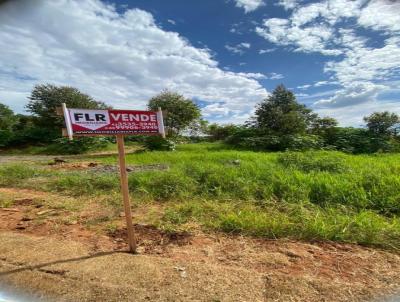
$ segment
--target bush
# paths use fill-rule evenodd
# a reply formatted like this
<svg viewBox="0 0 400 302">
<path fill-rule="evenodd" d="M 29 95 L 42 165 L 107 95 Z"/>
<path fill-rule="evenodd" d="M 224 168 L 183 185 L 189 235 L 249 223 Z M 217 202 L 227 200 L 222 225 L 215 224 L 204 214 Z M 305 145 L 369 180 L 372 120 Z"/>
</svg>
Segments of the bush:
<svg viewBox="0 0 400 302">
<path fill-rule="evenodd" d="M 12 139 L 13 135 L 11 131 L 7 130 L 0 130 L 0 147 L 7 147 Z"/>
<path fill-rule="evenodd" d="M 13 131 L 13 135 L 10 139 L 7 147 L 11 147 L 22 146 L 32 145 L 47 144 L 53 141 L 55 137 L 54 132 L 50 133 L 48 129 L 31 126 L 27 126 L 26 128 L 20 129 Z"/>
<path fill-rule="evenodd" d="M 175 143 L 172 140 L 163 138 L 160 136 L 148 136 L 144 141 L 144 145 L 147 150 L 152 151 L 174 151 L 176 147 Z"/>
<path fill-rule="evenodd" d="M 249 137 L 243 138 L 242 142 L 240 142 L 239 146 L 245 148 L 245 149 L 256 150 L 263 150 L 278 151 L 283 150 L 281 146 L 281 141 L 279 137 L 277 136 L 271 135 L 267 135 L 269 136 L 253 137 Z"/>
<path fill-rule="evenodd" d="M 337 150 L 349 153 L 358 154 L 364 153 L 387 152 L 394 152 L 398 151 L 400 147 L 398 139 L 382 135 L 380 136 L 374 134 L 365 129 L 355 128 L 349 127 L 345 128 L 341 128 L 337 127 L 328 135 L 324 137 L 325 145 L 332 146 Z"/>
<path fill-rule="evenodd" d="M 284 135 L 280 140 L 280 149 L 282 150 L 286 150 L 301 151 L 310 150 L 315 149 L 313 150 L 321 149 L 323 145 L 322 138 L 316 135 L 304 135 L 296 134 L 294 135 Z"/>
<path fill-rule="evenodd" d="M 247 129 L 245 130 L 239 131 L 227 139 L 227 143 L 246 149 L 264 151 L 282 151 L 286 150 L 301 151 L 315 149 L 321 149 L 323 145 L 323 141 L 319 136 L 313 135 L 302 135 L 298 134 L 278 136 L 279 135 L 262 135 L 256 130 Z"/>
<path fill-rule="evenodd" d="M 243 127 L 237 127 L 236 131 L 231 135 L 226 138 L 226 143 L 236 146 L 240 146 L 246 138 L 254 138 L 262 135 L 257 130 L 253 128 Z"/>
</svg>

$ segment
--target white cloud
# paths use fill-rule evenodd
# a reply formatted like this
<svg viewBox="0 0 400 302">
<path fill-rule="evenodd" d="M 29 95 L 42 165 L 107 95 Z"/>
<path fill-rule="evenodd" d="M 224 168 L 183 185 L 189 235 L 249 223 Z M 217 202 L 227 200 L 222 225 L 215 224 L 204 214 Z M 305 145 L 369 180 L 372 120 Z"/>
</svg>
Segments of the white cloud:
<svg viewBox="0 0 400 302">
<path fill-rule="evenodd" d="M 245 78 L 261 79 L 265 79 L 269 78 L 265 75 L 261 73 L 236 73 L 240 76 L 247 77 Z"/>
<path fill-rule="evenodd" d="M 329 82 L 327 81 L 319 81 L 315 83 L 314 86 L 316 87 L 323 86 L 329 84 Z"/>
<path fill-rule="evenodd" d="M 346 85 L 354 81 L 362 81 L 385 80 L 389 78 L 400 71 L 400 38 L 390 38 L 385 41 L 385 45 L 380 48 L 371 48 L 360 45 L 346 51 L 346 57 L 341 61 L 337 61 L 329 62 L 325 67 L 325 72 L 333 72 L 336 78 L 344 85 Z"/>
<path fill-rule="evenodd" d="M 220 118 L 225 117 L 229 115 L 230 111 L 227 107 L 222 104 L 216 103 L 205 106 L 202 110 L 203 114 L 207 119 L 207 117 L 210 118 L 210 117 L 215 118 Z"/>
<path fill-rule="evenodd" d="M 256 32 L 270 42 L 278 45 L 294 47 L 294 51 L 309 53 L 318 53 L 329 56 L 335 56 L 334 60 L 325 64 L 324 72 L 329 73 L 332 81 L 323 81 L 317 82 L 312 85 L 303 85 L 296 88 L 301 89 L 331 85 L 338 85 L 343 86 L 333 96 L 317 101 L 315 106 L 336 107 L 349 106 L 376 101 L 380 92 L 392 89 L 386 82 L 400 75 L 400 2 L 387 0 L 324 0 L 299 7 L 295 6 L 286 9 L 294 9 L 288 19 L 272 18 L 264 20 L 263 25 L 256 28 Z M 378 31 L 384 41 L 382 45 L 372 47 L 368 39 L 360 35 L 357 26 Z"/>
<path fill-rule="evenodd" d="M 176 22 L 174 20 L 170 19 L 168 19 L 167 22 L 173 25 L 176 25 Z"/>
<path fill-rule="evenodd" d="M 231 52 L 235 54 L 240 54 L 240 55 L 244 54 L 245 50 L 250 48 L 251 46 L 251 44 L 246 42 L 242 42 L 234 46 L 226 45 L 225 46 L 226 49 Z"/>
<path fill-rule="evenodd" d="M 279 0 L 279 3 L 278 1 L 277 5 L 282 6 L 285 10 L 289 10 L 293 9 L 298 6 L 299 2 L 298 4 L 299 1 L 295 0 Z"/>
<path fill-rule="evenodd" d="M 59 85 L 70 85 L 76 87 L 98 99 L 117 107 L 134 108 L 144 108 L 149 98 L 166 88 L 178 91 L 189 97 L 194 97 L 212 103 L 216 101 L 225 103 L 224 107 L 233 112 L 241 111 L 246 112 L 267 95 L 267 91 L 253 77 L 222 70 L 207 49 L 195 48 L 185 39 L 176 33 L 165 31 L 158 27 L 152 15 L 145 11 L 137 9 L 128 10 L 121 14 L 112 6 L 96 0 L 55 0 L 53 1 L 12 1 L 2 6 L 0 13 L 0 100 L 16 109 L 21 108 L 34 85 L 47 82 Z"/>
<path fill-rule="evenodd" d="M 326 22 L 333 25 L 340 21 L 341 19 L 355 17 L 359 16 L 361 8 L 367 0 L 328 0 L 303 6 L 296 10 L 291 17 L 292 22 L 294 26 L 301 26 L 313 21 L 318 18 L 322 18 L 324 22 Z"/>
<path fill-rule="evenodd" d="M 272 72 L 267 74 L 257 73 L 245 73 L 239 72 L 241 73 L 237 73 L 238 75 L 249 78 L 258 79 L 258 80 L 265 79 L 274 80 L 283 79 L 284 77 L 283 75 L 278 73 Z"/>
<path fill-rule="evenodd" d="M 283 79 L 285 77 L 281 74 L 272 72 L 268 74 L 267 78 L 273 80 Z"/>
<path fill-rule="evenodd" d="M 268 49 L 261 49 L 259 50 L 259 54 L 262 54 L 274 52 L 276 49 L 277 48 L 272 48 Z"/>
<path fill-rule="evenodd" d="M 361 106 L 353 106 L 337 108 L 316 108 L 315 111 L 317 113 L 321 116 L 327 116 L 332 117 L 338 120 L 342 126 L 353 126 L 358 127 L 364 125 L 363 117 L 369 115 L 374 112 L 388 111 L 393 112 L 400 114 L 400 108 L 399 103 L 395 101 L 386 102 L 370 101 L 372 102 L 365 103 Z"/>
<path fill-rule="evenodd" d="M 296 98 L 297 97 L 302 97 L 300 98 L 305 97 L 309 96 L 309 94 L 303 93 L 295 93 Z"/>
<path fill-rule="evenodd" d="M 352 106 L 356 105 L 375 101 L 378 94 L 387 88 L 386 86 L 374 84 L 370 82 L 358 82 L 348 86 L 336 92 L 334 96 L 330 98 L 317 101 L 314 105 L 319 108 L 330 107 L 330 108 Z"/>
<path fill-rule="evenodd" d="M 248 13 L 253 11 L 265 5 L 264 1 L 262 0 L 235 0 L 236 3 L 236 7 L 243 8 L 245 11 L 245 13 Z"/>
<path fill-rule="evenodd" d="M 297 89 L 304 90 L 305 90 L 311 87 L 313 85 L 307 84 L 303 85 L 297 86 Z"/>
<path fill-rule="evenodd" d="M 359 17 L 358 22 L 362 26 L 371 28 L 375 30 L 396 31 L 400 31 L 400 1 L 380 0 L 372 0 L 361 12 Z"/>
<path fill-rule="evenodd" d="M 343 53 L 343 50 L 337 42 L 337 34 L 334 25 L 345 18 L 354 18 L 360 15 L 362 6 L 365 4 L 366 0 L 328 0 L 306 5 L 300 7 L 296 7 L 296 2 L 289 1 L 280 3 L 289 9 L 296 8 L 288 19 L 275 18 L 265 19 L 262 26 L 256 27 L 256 32 L 261 36 L 273 43 L 280 45 L 294 45 L 296 51 L 307 52 L 318 52 L 325 55 L 339 55 Z"/>
<path fill-rule="evenodd" d="M 273 43 L 280 45 L 296 45 L 296 51 L 309 52 L 319 52 L 328 55 L 338 55 L 342 53 L 342 51 L 335 49 L 331 49 L 327 46 L 327 42 L 333 38 L 333 29 L 325 25 L 316 25 L 305 27 L 294 26 L 286 19 L 272 18 L 270 19 L 264 20 L 263 27 L 256 27 L 256 31 L 259 35 Z"/>
<path fill-rule="evenodd" d="M 240 35 L 244 34 L 245 29 L 244 22 L 240 22 L 232 24 L 230 31 L 232 33 Z"/>
</svg>

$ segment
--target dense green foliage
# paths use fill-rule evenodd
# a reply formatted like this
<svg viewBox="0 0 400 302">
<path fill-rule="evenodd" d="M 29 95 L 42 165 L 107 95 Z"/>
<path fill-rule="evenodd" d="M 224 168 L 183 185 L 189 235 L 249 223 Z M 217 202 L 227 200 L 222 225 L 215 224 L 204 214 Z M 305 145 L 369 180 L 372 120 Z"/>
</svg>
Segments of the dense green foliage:
<svg viewBox="0 0 400 302">
<path fill-rule="evenodd" d="M 176 147 L 174 142 L 170 139 L 166 139 L 160 136 L 148 136 L 143 140 L 143 144 L 146 149 L 150 151 L 158 150 L 159 151 L 174 151 Z"/>
<path fill-rule="evenodd" d="M 293 93 L 285 88 L 283 85 L 278 85 L 270 96 L 259 104 L 256 109 L 254 118 L 251 122 L 252 126 L 257 129 L 266 134 L 273 135 L 293 135 L 305 133 L 317 116 L 309 109 L 304 105 L 297 102 Z"/>
<path fill-rule="evenodd" d="M 224 140 L 238 132 L 241 128 L 240 126 L 235 125 L 231 124 L 223 125 L 219 125 L 215 123 L 208 125 L 204 132 L 208 135 L 212 142 L 213 141 Z"/>
<path fill-rule="evenodd" d="M 184 228 L 194 223 L 210 229 L 270 238 L 285 237 L 313 240 L 328 239 L 394 248 L 400 248 L 400 154 L 353 155 L 332 151 L 319 151 L 268 153 L 232 150 L 221 144 L 180 144 L 175 152 L 141 152 L 127 155 L 127 164 L 132 165 L 151 165 L 158 164 L 169 165 L 169 170 L 136 172 L 129 175 L 129 183 L 135 202 L 161 202 L 166 209 L 159 227 L 168 228 Z M 0 169 L 0 186 L 13 186 L 63 192 L 77 196 L 86 195 L 109 194 L 119 191 L 118 173 L 109 173 L 49 170 L 45 167 L 31 167 L 24 165 L 11 166 L 3 165 Z M 106 164 L 114 164 L 118 161 L 115 156 L 95 158 Z M 122 205 L 118 202 L 114 202 L 118 206 Z"/>
<path fill-rule="evenodd" d="M 149 110 L 156 111 L 160 108 L 163 110 L 165 116 L 165 120 L 164 124 L 167 132 L 167 136 L 176 136 L 182 133 L 182 131 L 186 129 L 194 123 L 198 122 L 201 116 L 201 113 L 199 108 L 192 100 L 188 99 L 177 93 L 172 92 L 168 91 L 165 91 L 150 99 L 148 106 Z"/>
<path fill-rule="evenodd" d="M 9 107 L 5 105 L 0 103 L 0 147 L 4 147 L 8 145 L 9 144 L 11 140 L 13 135 L 12 130 L 17 120 L 17 119 L 13 112 Z"/>
<path fill-rule="evenodd" d="M 60 137 L 60 130 L 64 125 L 64 120 L 62 116 L 57 115 L 56 108 L 61 107 L 62 103 L 66 103 L 67 107 L 74 108 L 96 109 L 107 108 L 106 104 L 94 100 L 89 96 L 72 87 L 62 86 L 58 87 L 53 85 L 48 84 L 46 85 L 39 85 L 35 86 L 28 100 L 30 100 L 26 106 L 27 110 L 33 114 L 36 117 L 35 122 L 35 126 L 48 130 L 48 136 L 55 138 Z"/>
<path fill-rule="evenodd" d="M 264 100 L 257 106 L 254 117 L 246 124 L 242 126 L 221 126 L 214 124 L 210 125 L 207 133 L 212 140 L 223 140 L 233 146 L 245 149 L 263 151 L 281 151 L 290 150 L 294 151 L 315 150 L 321 149 L 342 151 L 357 154 L 361 153 L 392 152 L 400 151 L 400 138 L 398 131 L 400 118 L 396 114 L 387 112 L 376 112 L 364 118 L 367 128 L 338 127 L 337 121 L 329 117 L 320 117 L 302 104 L 298 103 L 293 93 L 286 89 L 283 85 L 279 85 L 268 98 Z"/>
<path fill-rule="evenodd" d="M 364 118 L 365 121 L 370 132 L 376 135 L 384 135 L 389 136 L 397 134 L 397 131 L 400 126 L 400 118 L 396 114 L 386 111 L 384 112 L 378 112 L 374 113 L 369 116 Z"/>
<path fill-rule="evenodd" d="M 58 154 L 76 154 L 103 147 L 106 141 L 102 138 L 92 138 L 86 137 L 78 138 L 71 142 L 61 137 L 61 130 L 64 126 L 63 116 L 57 115 L 56 108 L 61 106 L 62 103 L 66 103 L 68 107 L 93 109 L 100 108 L 108 108 L 103 102 L 97 102 L 87 95 L 72 87 L 60 87 L 49 85 L 36 85 L 29 98 L 30 100 L 25 108 L 33 114 L 31 116 L 21 115 L 16 115 L 4 105 L 0 104 L 0 147 L 16 147 L 38 145 L 44 145 L 48 146 L 44 151 L 45 153 Z"/>
</svg>

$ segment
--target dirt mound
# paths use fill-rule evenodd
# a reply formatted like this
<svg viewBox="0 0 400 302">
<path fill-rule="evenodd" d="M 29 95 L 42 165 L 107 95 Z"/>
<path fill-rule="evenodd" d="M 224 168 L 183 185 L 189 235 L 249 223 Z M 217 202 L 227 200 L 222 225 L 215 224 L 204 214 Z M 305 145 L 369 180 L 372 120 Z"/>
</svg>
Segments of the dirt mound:
<svg viewBox="0 0 400 302">
<path fill-rule="evenodd" d="M 139 254 L 162 254 L 167 252 L 168 246 L 172 244 L 174 245 L 181 246 L 191 244 L 192 235 L 187 232 L 167 232 L 160 230 L 154 226 L 150 225 L 138 224 L 134 224 L 134 229 L 137 240 L 138 250 Z M 113 238 L 115 242 L 123 242 L 126 246 L 127 238 L 127 232 L 126 228 L 122 229 L 119 229 L 113 232 L 109 232 L 108 235 Z"/>
</svg>

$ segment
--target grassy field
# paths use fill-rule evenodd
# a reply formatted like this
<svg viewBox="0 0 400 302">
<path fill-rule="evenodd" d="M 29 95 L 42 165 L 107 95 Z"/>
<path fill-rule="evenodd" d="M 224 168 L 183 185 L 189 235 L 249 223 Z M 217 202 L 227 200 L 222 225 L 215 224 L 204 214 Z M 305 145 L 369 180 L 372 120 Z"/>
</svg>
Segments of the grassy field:
<svg viewBox="0 0 400 302">
<path fill-rule="evenodd" d="M 306 240 L 331 240 L 396 249 L 400 249 L 400 154 L 350 155 L 336 152 L 266 153 L 233 150 L 221 144 L 203 143 L 180 145 L 176 152 L 138 152 L 127 155 L 127 164 L 134 166 L 143 166 L 157 164 L 169 165 L 169 170 L 132 172 L 129 178 L 131 192 L 136 207 L 159 206 L 162 214 L 152 222 L 164 230 L 190 230 L 197 227 L 205 231 L 219 231 L 268 238 L 288 238 Z M 0 186 L 26 188 L 48 191 L 56 191 L 62 194 L 98 200 L 103 206 L 113 209 L 111 216 L 120 212 L 122 208 L 119 193 L 119 179 L 116 173 L 96 172 L 86 169 L 52 169 L 46 164 L 38 163 L 33 165 L 13 164 L 3 164 L 0 168 Z M 101 164 L 116 164 L 116 155 L 79 157 L 80 161 L 94 161 Z M 5 201 L 0 201 L 0 206 L 11 206 Z"/>
</svg>

